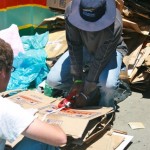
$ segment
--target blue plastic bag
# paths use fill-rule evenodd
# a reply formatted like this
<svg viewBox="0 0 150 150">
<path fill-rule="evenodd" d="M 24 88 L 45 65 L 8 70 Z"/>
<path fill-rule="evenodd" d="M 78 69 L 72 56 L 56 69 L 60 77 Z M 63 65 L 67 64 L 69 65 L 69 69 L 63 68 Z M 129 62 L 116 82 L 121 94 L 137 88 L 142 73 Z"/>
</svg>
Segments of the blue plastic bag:
<svg viewBox="0 0 150 150">
<path fill-rule="evenodd" d="M 14 59 L 13 65 L 16 69 L 11 75 L 11 77 L 8 85 L 7 90 L 22 89 L 27 89 L 34 81 L 35 87 L 37 86 L 46 78 L 49 71 L 49 69 L 46 64 L 46 53 L 44 49 L 45 46 L 48 40 L 48 32 L 45 33 L 40 35 L 37 34 L 33 36 L 26 36 L 22 37 L 23 41 L 23 45 L 26 45 L 25 53 L 18 53 L 20 54 L 16 57 Z"/>
</svg>

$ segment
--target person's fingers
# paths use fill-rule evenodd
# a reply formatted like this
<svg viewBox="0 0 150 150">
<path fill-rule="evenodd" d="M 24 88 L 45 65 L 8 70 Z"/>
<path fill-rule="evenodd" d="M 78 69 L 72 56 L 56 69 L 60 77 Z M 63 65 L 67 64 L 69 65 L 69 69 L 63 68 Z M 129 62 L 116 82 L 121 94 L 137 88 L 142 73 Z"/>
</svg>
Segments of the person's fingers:
<svg viewBox="0 0 150 150">
<path fill-rule="evenodd" d="M 74 107 L 79 108 L 86 106 L 86 102 L 87 103 L 85 98 L 81 95 L 79 95 L 75 101 Z"/>
</svg>

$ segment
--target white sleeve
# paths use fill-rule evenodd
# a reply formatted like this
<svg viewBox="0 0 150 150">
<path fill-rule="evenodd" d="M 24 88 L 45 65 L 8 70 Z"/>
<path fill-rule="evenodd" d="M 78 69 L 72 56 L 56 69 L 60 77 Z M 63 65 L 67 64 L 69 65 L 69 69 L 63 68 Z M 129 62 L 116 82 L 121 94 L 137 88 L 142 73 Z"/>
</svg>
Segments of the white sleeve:
<svg viewBox="0 0 150 150">
<path fill-rule="evenodd" d="M 30 125 L 35 118 L 33 114 L 28 113 L 27 110 L 24 109 L 19 105 L 15 103 L 14 103 L 8 99 L 0 97 L 0 139 L 5 139 L 9 141 L 9 142 L 13 142 L 26 128 Z"/>
</svg>

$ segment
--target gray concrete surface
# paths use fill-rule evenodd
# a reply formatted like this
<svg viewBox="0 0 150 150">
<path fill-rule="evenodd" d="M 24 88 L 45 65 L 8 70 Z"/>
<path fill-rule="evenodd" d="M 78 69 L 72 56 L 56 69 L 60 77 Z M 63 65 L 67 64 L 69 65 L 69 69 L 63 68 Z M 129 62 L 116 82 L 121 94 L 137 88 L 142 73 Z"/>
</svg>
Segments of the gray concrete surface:
<svg viewBox="0 0 150 150">
<path fill-rule="evenodd" d="M 148 92 L 141 93 L 137 92 L 132 92 L 132 95 L 130 96 L 126 99 L 118 104 L 118 112 L 116 112 L 116 117 L 113 126 L 114 129 L 122 130 L 125 131 L 130 135 L 134 136 L 131 143 L 126 147 L 126 150 L 150 150 L 150 90 L 146 91 Z M 128 124 L 130 122 L 141 122 L 144 124 L 145 128 L 143 129 L 137 129 L 133 130 Z"/>
</svg>

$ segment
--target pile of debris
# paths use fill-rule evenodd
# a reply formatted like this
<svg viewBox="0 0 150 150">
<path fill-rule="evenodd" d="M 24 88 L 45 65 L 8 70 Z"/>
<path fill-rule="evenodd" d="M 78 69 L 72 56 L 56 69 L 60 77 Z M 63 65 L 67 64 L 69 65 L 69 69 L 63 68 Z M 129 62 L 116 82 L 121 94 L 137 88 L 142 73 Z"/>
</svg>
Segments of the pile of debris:
<svg viewBox="0 0 150 150">
<path fill-rule="evenodd" d="M 117 2 L 120 4 L 120 11 L 122 12 L 123 20 L 123 36 L 126 43 L 129 49 L 129 54 L 124 59 L 124 61 L 127 67 L 127 70 L 128 80 L 132 88 L 137 90 L 144 91 L 148 90 L 150 86 L 150 9 L 149 2 L 145 0 L 125 0 L 123 4 L 123 1 L 121 0 Z"/>
</svg>

